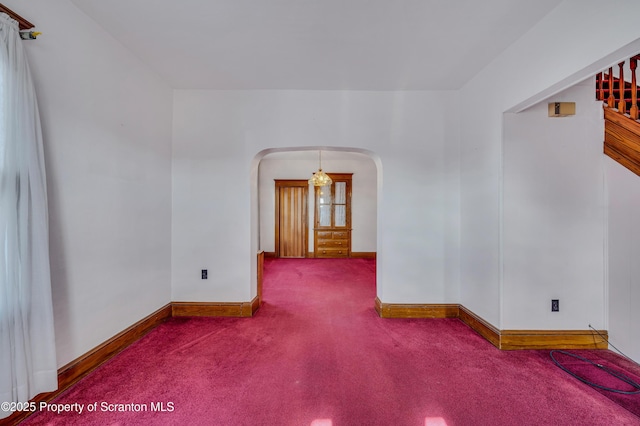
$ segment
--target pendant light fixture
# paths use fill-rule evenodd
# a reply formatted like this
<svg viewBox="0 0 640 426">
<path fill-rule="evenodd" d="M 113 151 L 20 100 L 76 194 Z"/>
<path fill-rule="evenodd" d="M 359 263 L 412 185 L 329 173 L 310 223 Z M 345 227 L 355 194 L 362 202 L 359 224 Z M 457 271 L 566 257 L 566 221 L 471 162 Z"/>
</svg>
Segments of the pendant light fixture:
<svg viewBox="0 0 640 426">
<path fill-rule="evenodd" d="M 321 151 L 319 151 L 319 168 L 317 172 L 314 172 L 312 178 L 308 182 L 314 186 L 326 186 L 332 184 L 332 180 L 327 174 L 322 171 L 321 160 Z"/>
</svg>

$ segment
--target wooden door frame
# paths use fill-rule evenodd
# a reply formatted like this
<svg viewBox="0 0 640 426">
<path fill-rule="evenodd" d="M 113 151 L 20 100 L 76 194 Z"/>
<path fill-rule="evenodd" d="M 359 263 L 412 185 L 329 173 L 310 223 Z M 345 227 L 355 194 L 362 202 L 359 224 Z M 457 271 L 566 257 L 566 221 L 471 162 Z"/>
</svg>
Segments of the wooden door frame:
<svg viewBox="0 0 640 426">
<path fill-rule="evenodd" d="M 304 257 L 309 257 L 309 251 L 308 247 L 309 243 L 309 232 L 308 191 L 309 185 L 308 180 L 276 179 L 274 179 L 275 183 L 275 257 L 280 257 L 280 188 L 287 187 L 300 187 L 304 188 L 304 219 L 303 217 L 304 225 Z"/>
</svg>

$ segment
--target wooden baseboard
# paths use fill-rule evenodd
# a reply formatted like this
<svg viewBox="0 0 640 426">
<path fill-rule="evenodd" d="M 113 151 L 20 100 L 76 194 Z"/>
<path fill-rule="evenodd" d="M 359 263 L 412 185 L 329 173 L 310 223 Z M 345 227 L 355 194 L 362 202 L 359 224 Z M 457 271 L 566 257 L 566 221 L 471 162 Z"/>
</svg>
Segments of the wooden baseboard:
<svg viewBox="0 0 640 426">
<path fill-rule="evenodd" d="M 571 349 L 608 349 L 607 340 L 608 336 L 607 331 L 577 330 L 500 330 L 462 305 L 452 304 L 386 304 L 375 298 L 375 308 L 379 316 L 383 318 L 458 318 L 485 339 L 497 348 L 502 350 Z"/>
<path fill-rule="evenodd" d="M 351 252 L 351 258 L 355 258 L 372 259 L 376 259 L 377 252 Z"/>
<path fill-rule="evenodd" d="M 460 312 L 459 319 L 475 331 L 492 344 L 498 348 L 500 348 L 500 331 L 495 327 L 471 311 L 460 305 L 459 314 Z"/>
<path fill-rule="evenodd" d="M 351 252 L 351 258 L 376 259 L 378 253 L 374 252 Z M 276 258 L 275 252 L 264 252 L 264 258 Z M 315 258 L 315 253 L 312 251 L 306 253 L 306 258 Z"/>
<path fill-rule="evenodd" d="M 500 349 L 507 350 L 530 349 L 607 349 L 608 332 L 606 331 L 580 330 L 502 330 L 500 334 Z"/>
<path fill-rule="evenodd" d="M 37 403 L 50 401 L 98 367 L 125 349 L 172 316 L 171 304 L 168 304 L 124 330 L 88 352 L 58 369 L 58 387 L 56 391 L 39 394 L 31 400 Z M 0 420 L 0 424 L 17 424 L 29 416 L 30 412 L 17 412 L 7 418 Z"/>
<path fill-rule="evenodd" d="M 609 337 L 607 331 L 596 332 L 589 330 L 500 330 L 461 305 L 460 310 L 460 319 L 471 328 L 499 349 L 504 350 L 541 350 L 564 349 L 607 349 L 608 345 L 605 339 Z M 599 333 L 606 338 L 600 337 Z"/>
<path fill-rule="evenodd" d="M 381 318 L 458 318 L 459 304 L 389 304 L 383 303 L 376 296 L 375 303 L 375 308 Z"/>
<path fill-rule="evenodd" d="M 259 308 L 261 304 L 261 300 L 257 295 L 251 302 L 247 302 L 243 303 L 243 306 L 242 317 L 253 317 Z"/>
<path fill-rule="evenodd" d="M 463 306 L 456 304 L 384 304 L 376 296 L 375 309 L 381 318 L 458 318 L 499 349 L 505 350 L 528 349 L 607 349 L 608 331 L 573 330 L 499 330 Z M 250 302 L 225 303 L 207 302 L 172 302 L 154 312 L 58 370 L 58 390 L 37 395 L 31 400 L 37 403 L 50 401 L 95 369 L 171 317 L 188 316 L 223 316 L 252 317 L 260 307 L 261 299 L 257 296 Z M 30 412 L 17 412 L 7 418 L 0 420 L 0 425 L 15 425 L 29 416 Z"/>
<path fill-rule="evenodd" d="M 257 255 L 257 275 L 256 279 L 257 283 L 257 294 L 256 298 L 258 299 L 258 305 L 259 307 L 262 297 L 263 284 L 264 272 L 264 263 L 265 255 L 263 251 L 259 251 Z"/>
<path fill-rule="evenodd" d="M 58 387 L 56 391 L 39 394 L 30 400 L 37 403 L 50 401 L 91 372 L 138 340 L 159 325 L 172 317 L 185 316 L 225 316 L 252 317 L 260 307 L 261 299 L 257 296 L 250 302 L 228 303 L 185 302 L 172 302 L 139 321 L 93 349 L 62 367 L 58 371 Z M 31 412 L 17 412 L 12 415 L 0 421 L 0 425 L 14 425 L 22 421 L 29 416 Z"/>
<path fill-rule="evenodd" d="M 129 327 L 90 351 L 59 369 L 58 375 L 59 379 L 59 387 L 65 388 L 74 383 L 94 369 L 123 350 L 130 345 L 138 340 L 160 324 L 171 318 L 171 305 L 168 304 Z"/>
<path fill-rule="evenodd" d="M 191 316 L 222 317 L 251 317 L 258 309 L 260 301 L 257 296 L 250 302 L 171 302 L 172 316 L 176 317 Z"/>
</svg>

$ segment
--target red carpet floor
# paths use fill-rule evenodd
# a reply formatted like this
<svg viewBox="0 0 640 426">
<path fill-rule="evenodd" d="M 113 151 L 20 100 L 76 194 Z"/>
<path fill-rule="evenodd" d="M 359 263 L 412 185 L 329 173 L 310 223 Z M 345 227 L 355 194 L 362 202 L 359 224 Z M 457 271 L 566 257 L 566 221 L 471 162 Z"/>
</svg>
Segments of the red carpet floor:
<svg viewBox="0 0 640 426">
<path fill-rule="evenodd" d="M 83 405 L 83 413 L 39 413 L 26 420 L 23 425 L 154 425 L 298 425 L 331 426 L 354 425 L 640 425 L 640 418 L 591 387 L 571 377 L 552 362 L 547 351 L 499 351 L 457 319 L 379 319 L 373 307 L 375 295 L 375 262 L 368 260 L 268 259 L 265 265 L 264 304 L 254 318 L 177 318 L 167 321 L 59 397 L 54 403 Z M 107 409 L 135 408 L 113 404 L 136 404 L 142 412 L 115 412 Z M 86 411 L 96 405 L 96 412 Z"/>
</svg>

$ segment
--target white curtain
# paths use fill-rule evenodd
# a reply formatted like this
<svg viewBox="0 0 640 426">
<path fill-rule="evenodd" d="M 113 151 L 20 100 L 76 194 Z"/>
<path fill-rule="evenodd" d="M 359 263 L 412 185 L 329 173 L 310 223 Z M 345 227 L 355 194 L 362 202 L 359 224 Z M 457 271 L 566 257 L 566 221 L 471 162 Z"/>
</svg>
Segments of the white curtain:
<svg viewBox="0 0 640 426">
<path fill-rule="evenodd" d="M 41 128 L 33 84 L 16 21 L 0 12 L 0 402 L 25 402 L 39 393 L 57 389 L 57 365 L 55 351 L 49 258 L 47 197 Z M 10 415 L 5 406 L 0 411 L 0 419 Z"/>
</svg>

